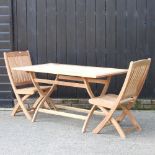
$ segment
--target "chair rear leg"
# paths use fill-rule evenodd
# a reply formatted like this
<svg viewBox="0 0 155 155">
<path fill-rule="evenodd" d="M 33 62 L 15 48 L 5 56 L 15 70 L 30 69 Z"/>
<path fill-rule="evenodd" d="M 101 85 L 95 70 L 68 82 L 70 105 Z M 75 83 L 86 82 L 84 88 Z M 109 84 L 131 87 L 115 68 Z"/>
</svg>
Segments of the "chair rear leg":
<svg viewBox="0 0 155 155">
<path fill-rule="evenodd" d="M 123 108 L 124 113 L 127 113 L 125 114 L 129 117 L 131 124 L 138 130 L 136 131 L 140 131 L 143 129 L 141 127 L 134 116 L 131 112 L 131 111 L 126 108 L 125 106 L 121 106 L 122 110 Z"/>
<path fill-rule="evenodd" d="M 93 106 L 89 112 L 87 117 L 85 121 L 82 129 L 82 133 L 86 132 L 86 129 L 88 125 L 88 123 L 93 114 L 94 110 L 95 112 L 96 106 L 94 104 Z"/>
<path fill-rule="evenodd" d="M 122 111 L 121 115 L 118 116 L 116 120 L 118 121 L 116 122 L 120 122 L 123 121 L 126 116 L 127 115 L 125 111 Z M 127 105 L 127 109 L 130 110 L 132 107 L 135 101 L 131 101 L 133 102 L 129 102 Z"/>
<path fill-rule="evenodd" d="M 108 110 L 104 108 L 99 106 L 100 110 L 101 109 L 103 113 L 104 116 L 105 114 L 105 117 L 100 123 L 93 131 L 93 133 L 99 133 L 101 129 L 107 125 L 107 124 L 111 122 L 113 124 L 120 136 L 120 137 L 124 139 L 126 137 L 124 132 L 116 120 L 112 117 L 111 117 L 114 111 L 112 110 L 108 111 Z"/>
<path fill-rule="evenodd" d="M 23 111 L 27 119 L 30 120 L 32 119 L 30 113 L 29 113 L 24 105 L 23 101 L 17 93 L 16 96 L 16 97 L 18 101 L 18 103 Z"/>
</svg>

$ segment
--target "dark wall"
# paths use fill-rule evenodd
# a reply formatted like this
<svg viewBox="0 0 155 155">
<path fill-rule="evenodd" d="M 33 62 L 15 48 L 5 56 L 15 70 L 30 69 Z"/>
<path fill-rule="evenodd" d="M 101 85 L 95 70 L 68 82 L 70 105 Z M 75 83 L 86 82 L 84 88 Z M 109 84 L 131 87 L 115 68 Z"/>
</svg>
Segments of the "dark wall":
<svg viewBox="0 0 155 155">
<path fill-rule="evenodd" d="M 135 60 L 143 58 L 151 57 L 153 62 L 152 63 L 148 79 L 142 93 L 142 97 L 146 98 L 155 97 L 155 84 L 154 80 L 155 64 L 155 8 L 154 10 L 155 0 L 78 0 L 13 0 L 13 10 L 14 32 L 14 49 L 21 50 L 29 49 L 31 53 L 32 59 L 34 64 L 39 63 L 55 62 L 62 63 L 83 65 L 102 66 L 125 68 L 127 68 L 131 60 Z M 74 89 L 67 88 L 63 88 L 58 91 L 58 97 L 85 97 L 85 92 Z M 121 80 L 117 78 L 112 83 L 111 90 L 119 89 Z M 95 86 L 94 89 L 99 88 Z"/>
<path fill-rule="evenodd" d="M 0 106 L 7 107 L 13 106 L 12 105 L 12 92 L 10 84 L 6 71 L 4 62 L 3 53 L 4 51 L 8 51 L 12 50 L 12 15 L 11 0 L 0 0 Z"/>
</svg>

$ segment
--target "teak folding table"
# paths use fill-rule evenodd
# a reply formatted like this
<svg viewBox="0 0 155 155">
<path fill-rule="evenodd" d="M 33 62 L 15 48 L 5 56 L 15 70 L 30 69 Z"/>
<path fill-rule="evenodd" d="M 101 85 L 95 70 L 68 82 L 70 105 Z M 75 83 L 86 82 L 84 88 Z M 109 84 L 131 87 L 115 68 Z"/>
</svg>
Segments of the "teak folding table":
<svg viewBox="0 0 155 155">
<path fill-rule="evenodd" d="M 46 64 L 35 65 L 12 68 L 15 70 L 24 71 L 30 74 L 31 79 L 39 94 L 44 94 L 40 100 L 40 101 L 35 110 L 33 117 L 32 122 L 34 121 L 38 112 L 41 112 L 51 114 L 59 115 L 63 116 L 68 117 L 85 120 L 85 122 L 83 128 L 84 129 L 87 124 L 88 120 L 87 121 L 88 117 L 82 115 L 59 111 L 62 109 L 85 113 L 89 113 L 89 110 L 72 107 L 61 105 L 55 105 L 56 109 L 51 110 L 47 109 L 41 108 L 44 102 L 47 101 L 55 89 L 57 85 L 63 86 L 67 86 L 72 87 L 81 88 L 85 89 L 90 97 L 90 98 L 94 98 L 94 94 L 90 86 L 91 83 L 101 84 L 103 85 L 103 89 L 101 92 L 100 96 L 104 96 L 107 91 L 110 82 L 112 77 L 116 75 L 123 74 L 127 73 L 127 70 L 123 69 L 110 68 L 102 67 L 96 67 L 86 66 L 72 65 L 53 63 L 48 63 Z M 54 80 L 48 79 L 40 79 L 35 77 L 37 76 L 34 76 L 34 73 L 39 73 L 52 74 L 56 75 Z M 51 86 L 49 90 L 46 94 L 42 92 L 41 88 L 40 87 L 40 83 L 41 83 L 52 85 Z M 102 115 L 102 113 L 96 110 L 94 114 Z"/>
</svg>

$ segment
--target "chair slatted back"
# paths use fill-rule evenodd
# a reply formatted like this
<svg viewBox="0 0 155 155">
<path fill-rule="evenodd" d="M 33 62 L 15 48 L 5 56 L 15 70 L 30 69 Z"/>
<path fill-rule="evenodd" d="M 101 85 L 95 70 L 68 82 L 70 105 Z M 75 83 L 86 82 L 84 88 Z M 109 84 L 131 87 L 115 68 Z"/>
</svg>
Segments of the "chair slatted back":
<svg viewBox="0 0 155 155">
<path fill-rule="evenodd" d="M 32 82 L 30 77 L 28 73 L 22 71 L 18 71 L 12 70 L 13 67 L 17 67 L 24 66 L 32 65 L 32 64 L 30 56 L 29 51 L 16 51 L 12 52 L 4 52 L 4 57 L 6 66 L 10 81 L 12 81 L 12 83 L 16 86 L 18 86 L 26 84 L 31 84 Z"/>
<path fill-rule="evenodd" d="M 129 69 L 124 83 L 122 89 L 120 93 L 121 97 L 121 99 L 132 98 L 137 98 L 143 86 L 146 79 L 149 68 L 150 67 L 151 59 L 149 58 L 150 59 L 145 59 L 133 62 L 130 63 Z"/>
</svg>

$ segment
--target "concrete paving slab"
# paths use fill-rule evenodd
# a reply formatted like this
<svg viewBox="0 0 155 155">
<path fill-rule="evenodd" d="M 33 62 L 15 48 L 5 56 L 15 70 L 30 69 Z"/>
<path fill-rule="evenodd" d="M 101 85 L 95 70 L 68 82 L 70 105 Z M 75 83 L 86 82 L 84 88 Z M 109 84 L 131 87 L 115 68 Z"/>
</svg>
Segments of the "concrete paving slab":
<svg viewBox="0 0 155 155">
<path fill-rule="evenodd" d="M 155 155 L 155 111 L 132 111 L 136 116 L 138 121 L 141 125 L 143 130 L 139 133 L 135 131 L 128 134 L 126 139 L 122 140 L 112 126 L 110 126 L 104 129 L 101 134 L 94 134 L 91 132 L 98 122 L 100 121 L 101 117 L 97 116 L 93 117 L 93 118 L 89 125 L 88 130 L 85 134 L 81 134 L 81 130 L 83 123 L 83 121 L 51 115 L 43 114 L 39 114 L 36 122 L 32 123 L 25 118 L 23 114 L 21 114 L 15 117 L 10 116 L 11 111 L 0 111 L 0 155 L 105 155 L 144 155 L 148 154 L 151 155 Z M 128 127 L 130 124 L 128 120 L 125 120 L 122 124 L 123 126 Z"/>
</svg>

